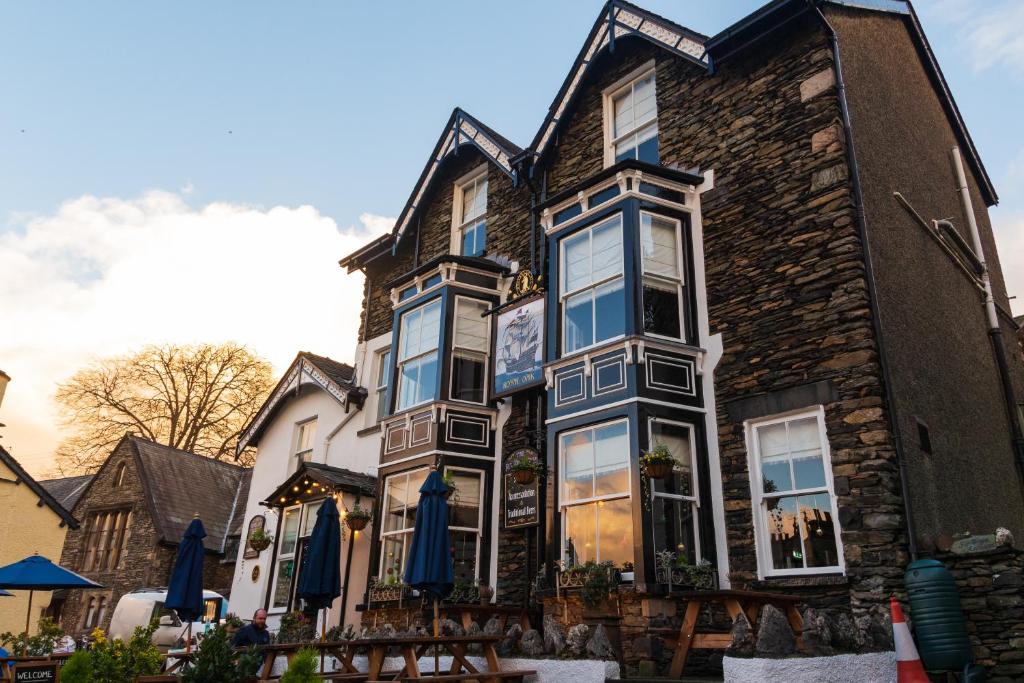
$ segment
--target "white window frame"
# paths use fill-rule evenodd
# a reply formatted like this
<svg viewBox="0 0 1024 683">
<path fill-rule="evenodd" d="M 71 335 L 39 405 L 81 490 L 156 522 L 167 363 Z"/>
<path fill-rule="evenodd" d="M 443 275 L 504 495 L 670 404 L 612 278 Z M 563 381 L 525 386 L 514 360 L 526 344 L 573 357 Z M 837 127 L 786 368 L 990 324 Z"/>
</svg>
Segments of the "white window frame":
<svg viewBox="0 0 1024 683">
<path fill-rule="evenodd" d="M 643 286 L 648 279 L 663 285 L 676 287 L 677 295 L 680 335 L 676 337 L 665 335 L 657 334 L 643 330 L 645 336 L 676 341 L 683 341 L 687 338 L 686 321 L 686 303 L 684 299 L 686 287 L 682 233 L 682 222 L 675 218 L 654 212 L 641 210 L 638 222 L 637 238 L 640 248 L 641 310 L 643 310 Z M 672 222 L 675 226 L 676 253 L 678 278 L 674 279 L 655 273 L 648 274 L 645 267 L 645 260 L 643 255 L 642 232 L 643 215 L 650 216 L 652 220 L 657 219 Z"/>
<path fill-rule="evenodd" d="M 419 402 L 402 407 L 403 375 L 403 368 L 407 363 L 427 357 L 432 353 L 436 355 L 437 361 L 437 372 L 435 393 L 440 386 L 441 374 L 441 336 L 444 325 L 444 306 L 441 298 L 437 297 L 424 302 L 417 306 L 401 314 L 398 335 L 398 343 L 396 349 L 398 356 L 395 361 L 396 393 L 396 413 L 408 410 L 435 400 L 433 396 Z M 407 328 L 406 323 L 408 317 L 415 313 L 420 312 L 420 329 L 419 333 L 422 339 L 422 311 L 435 303 L 439 308 L 438 322 L 438 334 L 432 347 L 425 351 L 421 349 L 416 355 L 405 358 L 401 357 L 404 336 Z"/>
<path fill-rule="evenodd" d="M 648 420 L 648 441 L 649 447 L 654 448 L 654 427 L 655 423 L 668 424 L 687 428 L 689 435 L 690 464 L 694 495 L 689 496 L 665 492 L 656 492 L 654 485 L 650 486 L 651 503 L 653 508 L 654 498 L 662 498 L 667 500 L 688 502 L 693 506 L 695 555 L 697 563 L 702 560 L 699 516 L 700 512 L 699 483 L 699 473 L 696 449 L 695 425 L 692 423 L 652 416 Z M 652 546 L 657 550 L 654 540 L 654 532 L 652 524 L 651 537 Z"/>
<path fill-rule="evenodd" d="M 486 405 L 489 399 L 488 384 L 490 356 L 489 352 L 491 341 L 491 326 L 488 322 L 485 326 L 486 334 L 485 351 L 481 353 L 477 350 L 458 346 L 458 310 L 459 302 L 463 300 L 482 304 L 487 308 L 491 307 L 487 301 L 457 294 L 454 298 L 452 321 L 452 338 L 450 358 L 448 397 L 452 402 L 474 405 Z M 479 402 L 470 401 L 454 398 L 455 357 L 458 352 L 470 355 L 482 355 L 484 364 L 483 381 L 483 400 Z"/>
<path fill-rule="evenodd" d="M 479 480 L 478 516 L 476 528 L 453 526 L 449 527 L 451 531 L 470 532 L 476 532 L 476 550 L 474 563 L 475 571 L 474 580 L 478 580 L 480 576 L 480 559 L 483 531 L 484 503 L 484 495 L 485 479 L 483 470 L 450 466 L 445 466 L 444 471 L 453 475 L 466 476 L 476 476 Z"/>
<path fill-rule="evenodd" d="M 464 193 L 467 187 L 471 185 L 478 185 L 481 180 L 488 183 L 487 191 L 489 188 L 489 180 L 485 162 L 454 182 L 450 254 L 462 255 L 462 239 L 463 231 L 471 225 L 475 227 L 481 220 L 486 223 L 488 214 L 487 205 L 488 196 L 486 190 L 484 195 L 485 201 L 485 208 L 482 214 L 469 217 L 463 216 Z M 486 224 L 485 226 L 485 244 L 486 242 Z"/>
<path fill-rule="evenodd" d="M 298 468 L 304 462 L 312 461 L 313 454 L 315 450 L 316 431 L 318 416 L 315 415 L 299 421 L 295 423 L 293 440 L 292 455 L 292 461 L 293 465 L 291 471 L 295 472 Z M 308 448 L 302 449 L 302 436 L 306 429 L 312 427 L 312 433 Z M 304 459 L 305 454 L 309 454 L 309 460 Z"/>
<path fill-rule="evenodd" d="M 377 577 L 379 581 L 385 581 L 386 539 L 390 537 L 402 537 L 402 562 L 398 582 L 404 582 L 405 564 L 414 530 L 414 526 L 408 529 L 404 528 L 393 531 L 385 531 L 386 525 L 385 520 L 387 513 L 385 507 L 388 501 L 388 493 L 392 480 L 398 477 L 405 477 L 407 486 L 407 496 L 403 510 L 403 525 L 405 521 L 410 501 L 408 487 L 409 477 L 417 472 L 428 471 L 428 467 L 420 467 L 390 474 L 386 476 L 382 490 L 380 520 L 378 524 L 379 530 L 379 553 Z M 419 496 L 418 491 L 413 496 L 418 507 Z"/>
<path fill-rule="evenodd" d="M 831 461 L 830 446 L 827 436 L 823 406 L 819 405 L 809 409 L 802 409 L 776 415 L 748 420 L 744 422 L 750 477 L 755 540 L 759 578 L 790 576 L 836 574 L 845 575 L 845 561 Z M 770 539 L 768 539 L 765 498 L 807 495 L 828 492 L 831 503 L 838 565 L 830 567 L 806 567 L 794 569 L 774 569 L 772 561 Z M 825 487 L 788 490 L 779 495 L 766 496 L 763 492 L 763 476 L 760 464 L 760 447 L 756 429 L 806 418 L 815 418 L 817 422 L 825 480 Z"/>
<path fill-rule="evenodd" d="M 281 525 L 277 541 L 277 551 L 270 584 L 271 592 L 268 613 L 283 613 L 288 611 L 291 605 L 292 588 L 298 571 L 297 555 L 299 546 L 301 542 L 302 521 L 302 504 L 285 507 L 280 512 Z M 282 562 L 289 559 L 293 561 L 293 575 L 289 583 L 288 595 L 285 606 L 275 606 L 278 585 L 277 581 Z M 285 533 L 285 519 L 288 513 L 294 511 L 298 511 L 295 544 L 291 552 L 286 553 L 282 551 Z"/>
<path fill-rule="evenodd" d="M 389 385 L 391 358 L 391 346 L 389 345 L 376 351 L 374 355 L 375 359 L 375 389 L 376 404 L 375 423 L 379 423 L 387 414 L 386 398 Z"/>
<path fill-rule="evenodd" d="M 622 334 L 598 341 L 596 340 L 589 345 L 577 348 L 570 351 L 567 347 L 566 301 L 571 298 L 589 290 L 594 292 L 602 286 L 617 280 L 622 280 L 624 296 L 628 298 L 625 288 L 625 275 L 627 255 L 623 250 L 622 259 L 622 268 L 618 274 L 607 276 L 582 287 L 569 291 L 564 290 L 567 273 L 565 243 L 584 233 L 588 233 L 591 255 L 591 275 L 593 271 L 593 231 L 618 219 L 619 224 L 620 246 L 624 251 L 625 233 L 624 215 L 619 212 L 563 237 L 558 241 L 559 255 L 559 301 L 561 332 L 561 347 L 564 354 L 575 354 L 625 338 L 625 329 Z M 597 327 L 593 305 L 591 311 L 592 330 L 596 338 Z"/>
<path fill-rule="evenodd" d="M 638 134 L 642 129 L 652 126 L 658 127 L 657 92 L 657 81 L 655 71 L 656 61 L 652 59 L 620 79 L 604 90 L 602 94 L 604 122 L 604 168 L 610 167 L 615 164 L 615 148 L 617 144 L 632 135 Z M 627 90 L 633 87 L 636 82 L 648 76 L 654 76 L 655 98 L 655 115 L 652 121 L 647 122 L 629 131 L 618 136 L 614 136 L 614 100 Z"/>
<path fill-rule="evenodd" d="M 630 421 L 628 417 L 620 417 L 560 432 L 556 435 L 558 454 L 558 504 L 560 520 L 560 545 L 559 556 L 562 562 L 568 562 L 566 555 L 566 530 L 567 508 L 595 504 L 605 501 L 626 499 L 631 501 L 633 471 L 632 460 L 627 453 L 627 487 L 625 493 L 617 493 L 578 499 L 566 502 L 564 492 L 565 454 L 561 446 L 563 437 L 573 434 L 586 431 L 592 431 L 619 423 L 624 423 L 626 427 L 626 438 L 627 444 L 631 443 Z M 600 525 L 595 531 L 595 556 L 600 547 Z M 633 562 L 637 561 L 634 556 Z M 598 563 L 602 560 L 597 558 Z"/>
</svg>

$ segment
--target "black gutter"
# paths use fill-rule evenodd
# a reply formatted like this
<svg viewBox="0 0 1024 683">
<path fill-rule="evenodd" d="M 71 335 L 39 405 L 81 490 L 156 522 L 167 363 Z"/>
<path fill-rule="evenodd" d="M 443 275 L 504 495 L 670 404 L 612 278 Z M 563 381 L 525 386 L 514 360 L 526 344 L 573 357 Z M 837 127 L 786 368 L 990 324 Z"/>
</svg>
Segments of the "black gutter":
<svg viewBox="0 0 1024 683">
<path fill-rule="evenodd" d="M 851 120 L 843 75 L 839 43 L 836 31 L 826 18 L 815 0 L 805 0 L 817 16 L 828 37 L 834 64 L 838 102 L 840 106 L 860 242 L 862 246 L 865 269 L 865 276 L 883 383 L 883 389 L 888 406 L 900 481 L 908 540 L 908 550 L 912 560 L 916 560 L 918 556 L 916 533 L 910 502 L 908 478 L 900 429 L 896 416 L 896 405 L 893 394 L 891 376 L 885 349 L 882 325 L 868 239 L 868 229 L 859 170 L 854 144 Z"/>
</svg>

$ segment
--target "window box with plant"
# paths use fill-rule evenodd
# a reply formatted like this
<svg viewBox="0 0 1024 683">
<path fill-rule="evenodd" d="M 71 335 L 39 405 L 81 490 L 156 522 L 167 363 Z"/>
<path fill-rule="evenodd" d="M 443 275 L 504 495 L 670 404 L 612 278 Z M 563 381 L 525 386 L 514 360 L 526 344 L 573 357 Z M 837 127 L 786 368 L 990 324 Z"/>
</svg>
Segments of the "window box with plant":
<svg viewBox="0 0 1024 683">
<path fill-rule="evenodd" d="M 523 453 L 512 459 L 508 464 L 508 468 L 514 479 L 519 485 L 527 485 L 532 484 L 538 477 L 544 477 L 547 473 L 546 467 L 533 455 L 529 453 Z"/>
<path fill-rule="evenodd" d="M 365 529 L 371 518 L 371 513 L 367 510 L 363 508 L 358 504 L 355 504 L 352 509 L 347 512 L 345 518 L 345 523 L 348 528 L 354 531 L 359 531 Z"/>
</svg>

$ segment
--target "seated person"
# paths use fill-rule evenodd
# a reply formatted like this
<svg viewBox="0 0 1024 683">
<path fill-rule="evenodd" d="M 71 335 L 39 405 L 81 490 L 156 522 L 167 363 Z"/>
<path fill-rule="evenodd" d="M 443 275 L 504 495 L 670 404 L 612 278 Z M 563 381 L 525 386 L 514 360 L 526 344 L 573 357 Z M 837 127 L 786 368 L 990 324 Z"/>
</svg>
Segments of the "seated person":
<svg viewBox="0 0 1024 683">
<path fill-rule="evenodd" d="M 248 647 L 254 645 L 266 645 L 270 643 L 270 634 L 266 627 L 267 614 L 265 609 L 257 609 L 253 616 L 251 623 L 238 630 L 233 639 L 232 643 L 234 647 Z"/>
</svg>

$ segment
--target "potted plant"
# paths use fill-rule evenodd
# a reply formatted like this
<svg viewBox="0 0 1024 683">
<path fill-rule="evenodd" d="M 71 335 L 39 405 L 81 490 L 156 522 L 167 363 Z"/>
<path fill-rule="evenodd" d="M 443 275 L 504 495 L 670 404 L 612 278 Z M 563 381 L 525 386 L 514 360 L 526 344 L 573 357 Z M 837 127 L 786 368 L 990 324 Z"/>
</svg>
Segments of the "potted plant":
<svg viewBox="0 0 1024 683">
<path fill-rule="evenodd" d="M 663 479 L 669 477 L 677 463 L 676 459 L 672 455 L 667 446 L 659 443 L 649 450 L 643 453 L 640 459 L 640 466 L 646 476 L 652 479 Z"/>
<path fill-rule="evenodd" d="M 530 453 L 522 453 L 509 461 L 508 468 L 517 484 L 524 485 L 528 485 L 533 483 L 537 478 L 546 475 L 547 471 L 544 465 L 534 456 Z"/>
<path fill-rule="evenodd" d="M 359 531 L 365 529 L 371 519 L 371 515 L 369 511 L 361 508 L 357 502 L 347 513 L 345 519 L 345 523 L 348 528 L 354 531 Z"/>
<path fill-rule="evenodd" d="M 224 620 L 224 626 L 227 633 L 232 636 L 239 630 L 244 627 L 244 622 L 240 617 L 233 613 L 228 613 Z"/>
<path fill-rule="evenodd" d="M 257 528 L 250 534 L 249 541 L 249 545 L 258 552 L 261 552 L 270 546 L 273 542 L 274 538 L 268 534 L 261 528 Z"/>
</svg>

